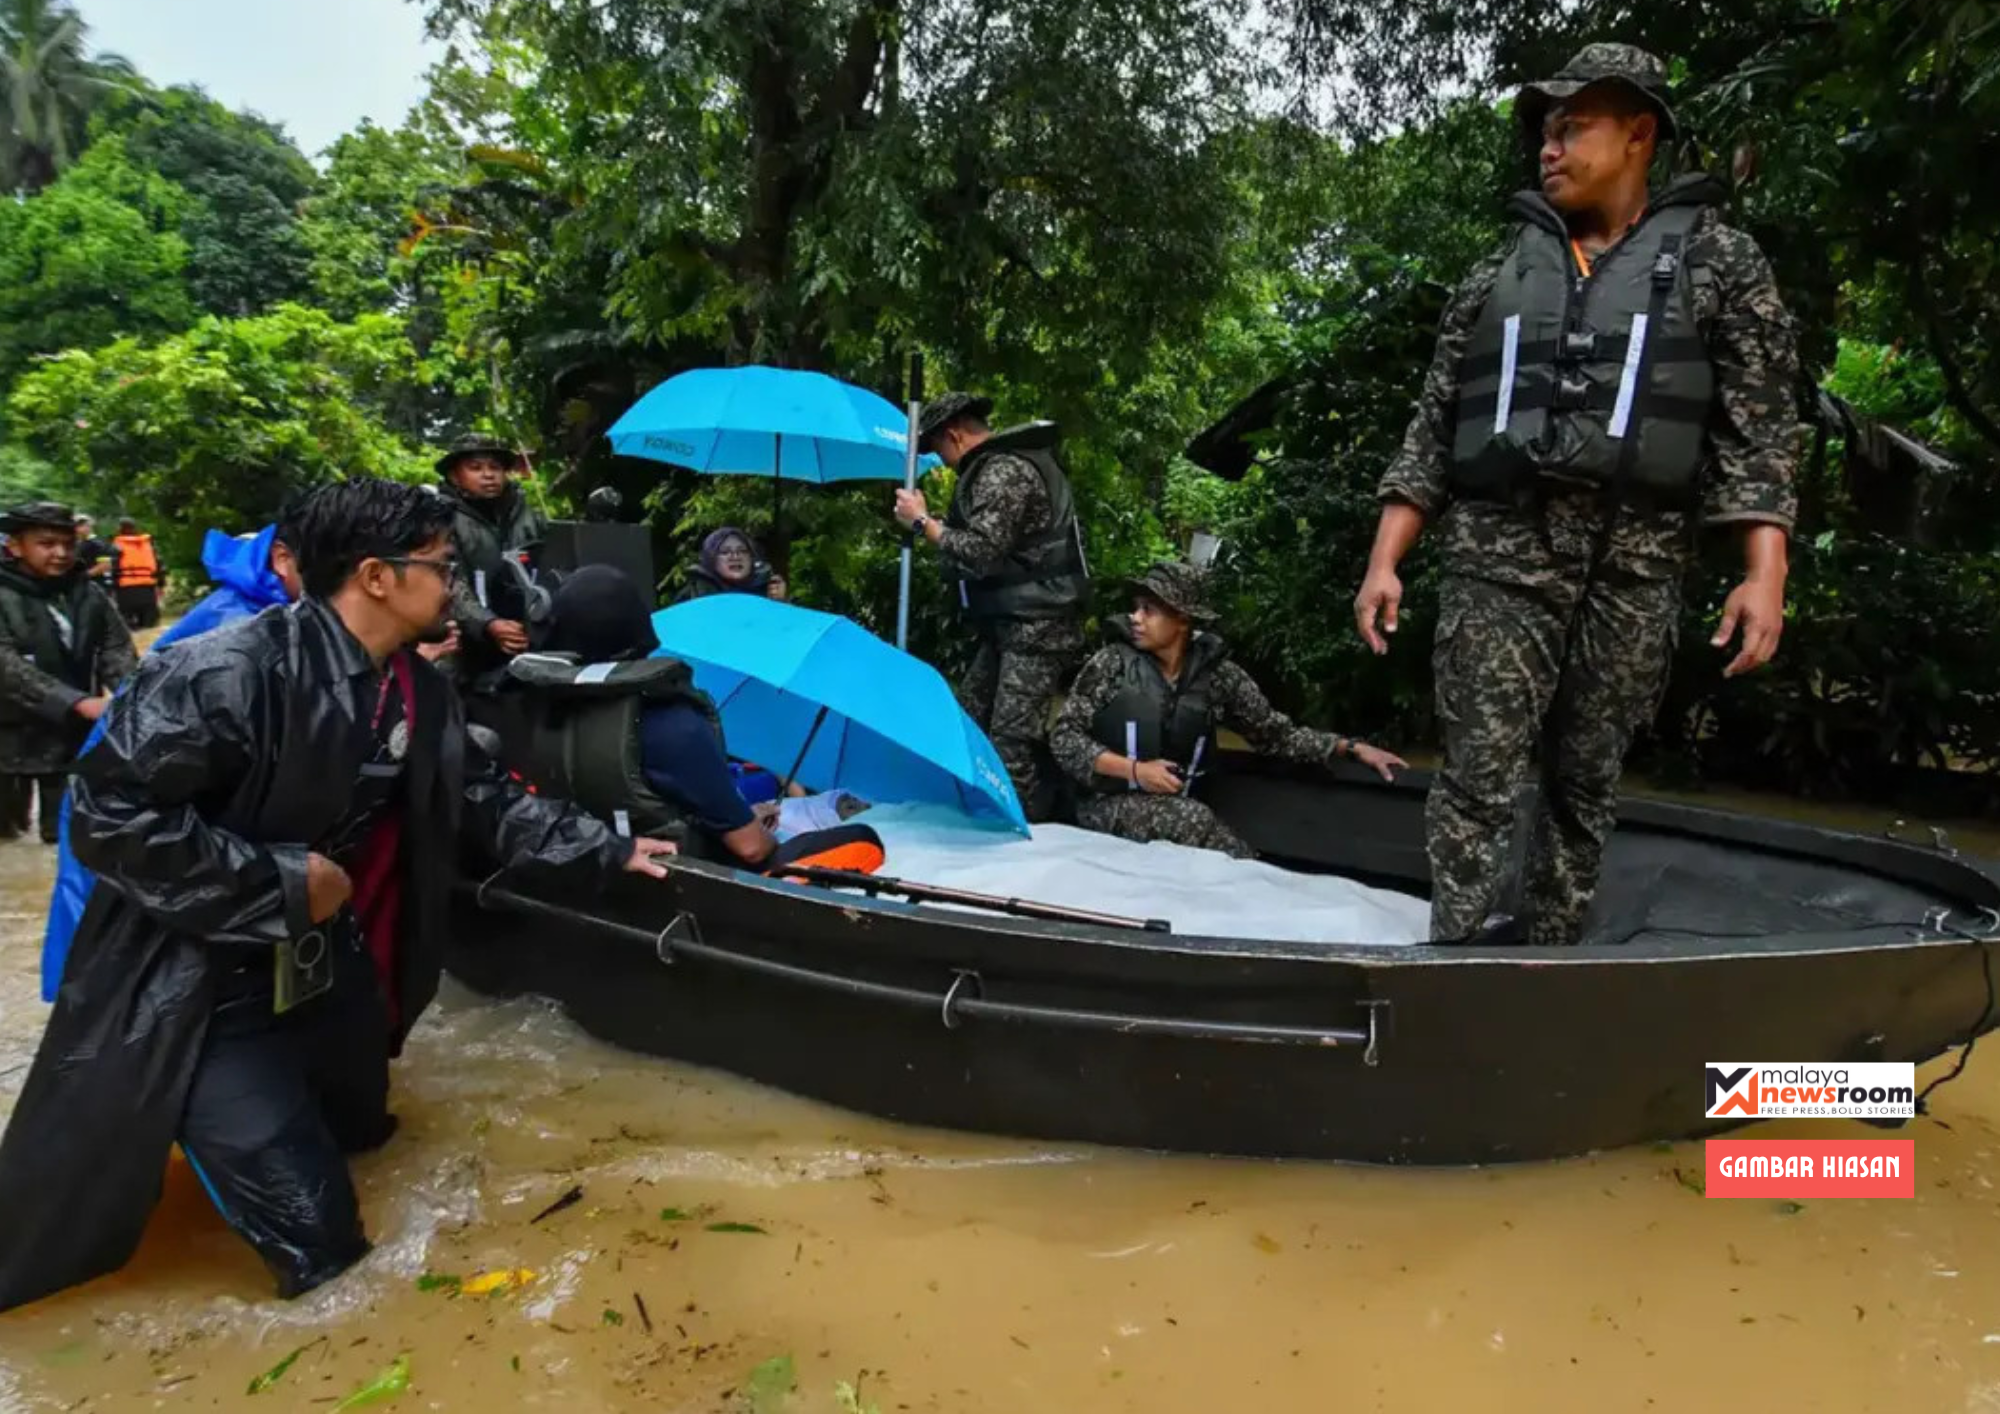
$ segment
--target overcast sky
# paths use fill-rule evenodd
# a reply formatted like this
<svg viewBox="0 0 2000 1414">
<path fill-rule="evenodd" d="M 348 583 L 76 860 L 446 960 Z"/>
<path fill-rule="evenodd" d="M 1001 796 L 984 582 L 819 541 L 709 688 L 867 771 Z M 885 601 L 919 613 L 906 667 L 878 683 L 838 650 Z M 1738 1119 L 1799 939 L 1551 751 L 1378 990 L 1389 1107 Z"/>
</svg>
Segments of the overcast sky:
<svg viewBox="0 0 2000 1414">
<path fill-rule="evenodd" d="M 406 0 L 75 0 L 94 48 L 120 53 L 161 86 L 194 82 L 231 109 L 248 108 L 281 125 L 303 151 L 312 157 L 365 117 L 393 127 L 422 95 L 422 74 L 443 51 L 424 39 L 421 10 Z"/>
</svg>

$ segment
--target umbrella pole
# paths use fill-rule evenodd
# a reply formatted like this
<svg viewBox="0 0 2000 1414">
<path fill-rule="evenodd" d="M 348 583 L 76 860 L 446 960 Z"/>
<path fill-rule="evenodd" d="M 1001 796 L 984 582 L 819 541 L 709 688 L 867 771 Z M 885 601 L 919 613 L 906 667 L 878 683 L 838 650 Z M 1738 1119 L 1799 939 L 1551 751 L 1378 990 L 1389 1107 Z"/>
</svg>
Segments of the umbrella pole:
<svg viewBox="0 0 2000 1414">
<path fill-rule="evenodd" d="M 780 803 L 788 796 L 790 788 L 802 767 L 818 733 L 828 714 L 828 708 L 822 705 L 818 710 L 805 741 L 787 774 L 780 783 L 778 796 Z"/>
<path fill-rule="evenodd" d="M 784 573 L 786 559 L 781 520 L 782 514 L 782 434 L 774 434 L 773 493 L 773 518 L 770 539 L 771 543 L 772 563 Z"/>
<path fill-rule="evenodd" d="M 922 360 L 920 354 L 913 357 L 909 394 L 904 486 L 906 490 L 914 490 L 918 458 L 918 428 L 921 405 Z M 907 651 L 913 557 L 913 538 L 905 534 L 900 559 L 900 574 L 896 645 L 899 650 Z"/>
</svg>

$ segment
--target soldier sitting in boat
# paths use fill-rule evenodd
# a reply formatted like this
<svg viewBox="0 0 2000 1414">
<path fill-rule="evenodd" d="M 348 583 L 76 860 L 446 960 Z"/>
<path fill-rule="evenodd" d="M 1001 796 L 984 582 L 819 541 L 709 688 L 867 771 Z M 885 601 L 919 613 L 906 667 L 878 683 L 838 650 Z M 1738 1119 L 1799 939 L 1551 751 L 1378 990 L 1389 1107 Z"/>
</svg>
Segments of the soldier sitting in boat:
<svg viewBox="0 0 2000 1414">
<path fill-rule="evenodd" d="M 565 796 L 626 832 L 676 836 L 687 854 L 766 872 L 806 862 L 870 872 L 882 863 L 881 841 L 865 825 L 803 832 L 782 843 L 773 829 L 778 807 L 750 807 L 735 788 L 715 707 L 696 687 L 686 663 L 651 655 L 659 648 L 645 595 L 627 575 L 610 565 L 589 565 L 569 576 L 554 595 L 546 651 L 522 655 L 510 663 L 509 678 L 527 691 L 524 729 L 514 745 L 529 779 L 541 790 Z"/>
<path fill-rule="evenodd" d="M 1405 761 L 1365 742 L 1300 726 L 1272 707 L 1246 671 L 1228 659 L 1225 642 L 1204 627 L 1213 621 L 1200 571 L 1184 564 L 1158 564 L 1133 584 L 1135 604 L 1128 622 L 1113 629 L 1120 637 L 1088 661 L 1068 695 L 1050 740 L 1057 762 L 1083 790 L 1077 819 L 1084 827 L 1141 842 L 1168 841 L 1250 858 L 1255 853 L 1199 799 L 1202 778 L 1214 754 L 1216 729 L 1228 726 L 1261 752 L 1297 762 L 1326 763 L 1349 757 L 1390 778 Z"/>
</svg>

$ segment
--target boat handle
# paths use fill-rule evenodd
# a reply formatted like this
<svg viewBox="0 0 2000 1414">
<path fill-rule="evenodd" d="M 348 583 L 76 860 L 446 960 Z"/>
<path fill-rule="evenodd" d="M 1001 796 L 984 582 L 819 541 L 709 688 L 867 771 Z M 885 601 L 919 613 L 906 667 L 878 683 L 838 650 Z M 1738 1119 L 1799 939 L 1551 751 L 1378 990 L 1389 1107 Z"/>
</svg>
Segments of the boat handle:
<svg viewBox="0 0 2000 1414">
<path fill-rule="evenodd" d="M 1948 858 L 1958 858 L 1961 852 L 1950 841 L 1947 831 L 1937 826 L 1923 825 L 1912 827 L 1906 820 L 1897 819 L 1883 830 L 1884 837 L 1893 842 L 1921 847 L 1926 845 Z M 1905 832 L 1915 828 L 1928 832 L 1930 839 L 1913 838 Z"/>
<path fill-rule="evenodd" d="M 1391 1003 L 1380 999 L 1363 1000 L 1367 1021 L 1360 1027 L 1307 1027 L 1154 1016 L 998 1001 L 985 997 L 983 980 L 975 970 L 958 969 L 944 993 L 844 976 L 719 947 L 703 939 L 695 917 L 683 911 L 659 933 L 577 912 L 495 886 L 491 877 L 475 888 L 477 906 L 583 924 L 605 935 L 644 945 L 665 963 L 692 958 L 774 979 L 863 999 L 937 1012 L 947 1029 L 957 1029 L 965 1018 L 1134 1035 L 1251 1043 L 1363 1048 L 1363 1064 L 1377 1067 Z"/>
</svg>

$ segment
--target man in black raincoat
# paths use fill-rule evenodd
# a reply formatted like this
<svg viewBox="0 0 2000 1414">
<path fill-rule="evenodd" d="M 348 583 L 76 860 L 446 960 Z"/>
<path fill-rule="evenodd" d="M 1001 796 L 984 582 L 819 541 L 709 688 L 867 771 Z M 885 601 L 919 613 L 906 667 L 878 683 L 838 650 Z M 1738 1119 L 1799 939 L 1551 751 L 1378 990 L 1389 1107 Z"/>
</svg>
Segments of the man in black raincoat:
<svg viewBox="0 0 2000 1414">
<path fill-rule="evenodd" d="M 462 682 L 492 669 L 529 647 L 529 634 L 517 579 L 503 561 L 539 546 L 547 535 L 546 523 L 524 494 L 516 477 L 527 469 L 523 456 L 503 441 L 480 435 L 461 436 L 436 464 L 442 494 L 454 509 L 453 543 L 464 572 L 453 590 L 451 616 L 462 636 L 457 667 Z"/>
<path fill-rule="evenodd" d="M 77 770 L 72 825 L 74 852 L 101 879 L 78 930 L 54 1011 L 0 1149 L 0 1311 L 113 1271 L 130 1258 L 160 1192 L 169 1148 L 178 1141 L 229 1221 L 258 1249 L 287 1297 L 331 1280 L 368 1250 L 344 1156 L 388 1139 L 387 1063 L 438 987 L 449 891 L 462 848 L 503 865 L 600 886 L 619 871 L 659 875 L 663 842 L 622 840 L 588 816 L 510 784 L 468 739 L 458 699 L 438 673 L 408 650 L 444 616 L 458 564 L 450 558 L 450 505 L 418 488 L 362 479 L 321 490 L 299 516 L 305 600 L 205 634 L 143 664 Z"/>
</svg>

